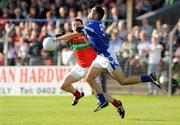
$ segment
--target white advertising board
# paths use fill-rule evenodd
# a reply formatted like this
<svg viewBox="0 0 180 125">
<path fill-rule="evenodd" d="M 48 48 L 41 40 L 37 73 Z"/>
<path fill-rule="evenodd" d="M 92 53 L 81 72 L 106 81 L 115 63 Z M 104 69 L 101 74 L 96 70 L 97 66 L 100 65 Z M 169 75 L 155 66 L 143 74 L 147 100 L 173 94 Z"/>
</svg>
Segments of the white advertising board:
<svg viewBox="0 0 180 125">
<path fill-rule="evenodd" d="M 69 95 L 69 93 L 67 93 L 59 89 L 59 87 L 63 78 L 73 67 L 52 66 L 32 66 L 24 67 L 18 66 L 16 67 L 0 67 L 0 96 L 17 95 L 43 95 Z M 84 92 L 86 96 L 87 95 L 91 95 L 92 91 L 89 85 L 83 80 L 73 84 L 73 86 L 79 90 Z"/>
</svg>

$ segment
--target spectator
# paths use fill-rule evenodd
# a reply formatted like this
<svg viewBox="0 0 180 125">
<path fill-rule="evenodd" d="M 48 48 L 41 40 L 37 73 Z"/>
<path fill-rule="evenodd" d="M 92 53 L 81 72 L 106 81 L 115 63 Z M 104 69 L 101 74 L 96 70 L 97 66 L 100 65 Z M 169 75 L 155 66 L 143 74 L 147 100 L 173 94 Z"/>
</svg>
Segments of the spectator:
<svg viewBox="0 0 180 125">
<path fill-rule="evenodd" d="M 149 54 L 148 65 L 148 74 L 152 73 L 152 72 L 156 74 L 157 75 L 159 75 L 158 64 L 160 63 L 161 57 L 161 53 L 163 49 L 163 46 L 159 43 L 160 41 L 160 36 L 157 34 L 156 34 L 152 36 L 151 43 L 149 46 L 149 51 L 148 56 Z M 149 94 L 152 94 L 156 95 L 158 91 L 158 88 L 154 85 L 150 83 L 148 85 L 149 90 Z"/>
<path fill-rule="evenodd" d="M 144 11 L 147 12 L 151 11 L 152 9 L 152 7 L 150 3 L 150 0 L 144 0 Z"/>
<path fill-rule="evenodd" d="M 135 16 L 137 16 L 141 15 L 145 13 L 143 0 L 135 0 Z"/>
<path fill-rule="evenodd" d="M 84 11 L 79 10 L 77 13 L 77 17 L 81 19 L 82 19 L 83 23 L 84 24 L 85 24 L 87 20 L 87 16 L 82 12 Z"/>
<path fill-rule="evenodd" d="M 52 59 L 48 54 L 45 61 L 45 65 L 48 66 L 53 65 L 53 63 Z"/>
<path fill-rule="evenodd" d="M 76 13 L 74 9 L 72 7 L 69 11 L 68 19 L 66 19 L 70 22 L 72 22 L 75 17 L 76 17 Z"/>
<path fill-rule="evenodd" d="M 0 8 L 4 8 L 7 7 L 9 1 L 5 0 L 1 0 L 0 3 Z"/>
<path fill-rule="evenodd" d="M 111 38 L 109 42 L 109 49 L 110 47 L 112 51 L 113 50 L 118 56 L 120 54 L 122 47 L 122 45 L 124 41 L 118 37 L 118 33 L 115 29 L 111 34 Z"/>
<path fill-rule="evenodd" d="M 46 14 L 48 10 L 45 8 L 44 9 L 44 5 L 40 2 L 42 1 L 38 1 L 38 5 L 39 9 L 38 16 L 39 18 L 44 19 L 46 18 Z M 31 6 L 32 6 L 32 5 L 31 4 Z"/>
<path fill-rule="evenodd" d="M 142 22 L 141 30 L 145 32 L 146 32 L 146 33 L 149 39 L 151 37 L 153 29 L 153 27 L 149 24 L 148 19 L 143 19 Z"/>
<path fill-rule="evenodd" d="M 51 6 L 51 4 L 50 0 L 41 0 L 41 4 L 43 5 L 45 9 L 49 10 Z"/>
<path fill-rule="evenodd" d="M 118 24 L 118 33 L 119 31 L 118 37 L 124 40 L 126 40 L 128 33 L 127 26 L 126 28 L 126 23 L 123 21 L 119 21 Z"/>
<path fill-rule="evenodd" d="M 40 65 L 41 63 L 41 50 L 42 48 L 40 43 L 39 42 L 38 40 L 37 42 L 37 31 L 33 30 L 31 33 L 30 42 L 29 55 L 30 53 L 30 65 Z"/>
<path fill-rule="evenodd" d="M 124 4 L 124 0 L 116 0 L 116 3 L 118 7 L 119 11 L 120 12 L 122 17 L 123 17 L 124 20 L 126 16 L 126 5 Z"/>
<path fill-rule="evenodd" d="M 6 19 L 13 18 L 20 19 L 24 18 L 28 20 L 28 22 L 20 22 L 15 23 L 15 28 L 9 33 L 9 37 L 11 37 L 11 41 L 15 43 L 16 53 L 16 61 L 22 62 L 22 65 L 28 65 L 29 61 L 23 61 L 29 58 L 28 50 L 31 58 L 30 61 L 32 65 L 32 58 L 33 56 L 35 61 L 37 56 L 38 51 L 38 56 L 42 56 L 43 52 L 42 47 L 41 49 L 43 39 L 48 36 L 53 36 L 59 32 L 65 31 L 66 33 L 71 32 L 71 28 L 69 23 L 74 17 L 78 16 L 84 20 L 82 21 L 87 21 L 87 14 L 90 6 L 95 4 L 99 4 L 104 6 L 105 14 L 103 22 L 104 29 L 109 25 L 111 25 L 107 29 L 107 34 L 111 37 L 116 36 L 115 34 L 118 32 L 117 40 L 126 41 L 128 33 L 126 26 L 125 21 L 121 21 L 126 17 L 126 0 L 109 0 L 93 2 L 89 6 L 89 1 L 61 0 L 16 0 L 18 1 L 12 0 L 2 0 L 0 6 L 3 5 L 2 9 L 0 11 L 0 19 Z M 135 0 L 135 8 L 139 15 L 150 11 L 155 8 L 162 6 L 162 0 L 151 1 L 149 0 Z M 163 44 L 168 50 L 167 38 L 166 40 L 168 32 L 165 33 L 163 27 L 157 25 L 155 31 L 155 35 L 157 31 L 163 35 L 161 44 Z M 133 41 L 132 43 L 136 43 L 139 39 L 139 33 L 141 30 L 138 25 L 136 28 L 135 26 L 131 32 L 132 36 L 130 34 L 128 40 L 132 37 Z M 1 25 L 0 30 L 3 36 L 5 33 L 9 32 L 10 24 L 8 24 L 8 20 L 3 20 L 5 21 L 0 21 Z M 47 19 L 47 23 L 45 22 L 29 22 L 30 17 L 33 21 L 34 18 L 39 19 Z M 61 43 L 59 47 L 60 58 L 61 57 L 61 53 L 64 48 L 68 49 L 67 45 Z M 139 66 L 138 60 L 144 59 L 138 57 L 134 58 L 134 55 L 128 54 L 134 59 L 135 65 Z M 145 24 L 143 30 L 147 32 L 149 40 L 151 36 L 149 32 L 150 28 L 145 26 L 150 26 Z M 49 57 L 42 59 L 47 59 L 47 64 L 51 65 L 53 60 L 48 61 Z M 115 48 L 119 51 L 119 46 L 111 45 Z M 34 52 L 38 47 L 41 50 Z M 58 19 L 56 22 L 52 19 Z M 111 22 L 111 18 L 113 21 L 115 22 Z M 35 40 L 37 42 L 31 42 Z M 128 45 L 132 45 L 129 43 L 128 41 Z M 177 39 L 178 38 L 178 32 L 177 34 Z M 35 38 L 33 38 L 33 33 Z"/>
<path fill-rule="evenodd" d="M 13 16 L 10 16 L 9 12 L 7 7 L 3 8 L 2 9 L 2 16 L 0 18 L 3 19 L 8 19 L 12 17 Z"/>
<path fill-rule="evenodd" d="M 67 65 L 71 66 L 76 64 L 75 59 L 73 52 L 69 49 L 68 48 L 64 48 L 63 50 L 62 48 L 62 64 L 67 66 Z"/>
<path fill-rule="evenodd" d="M 21 15 L 21 11 L 20 8 L 16 8 L 14 11 L 15 18 L 18 19 L 22 19 L 25 18 Z"/>
<path fill-rule="evenodd" d="M 68 10 L 72 9 L 71 8 L 76 12 L 78 11 L 79 6 L 78 6 L 76 1 L 74 0 L 69 0 L 67 3 Z"/>
<path fill-rule="evenodd" d="M 44 38 L 48 36 L 47 28 L 46 25 L 43 25 L 41 29 L 41 31 L 38 37 L 38 41 L 41 42 L 42 42 Z"/>
<path fill-rule="evenodd" d="M 42 2 L 42 1 L 32 0 L 30 0 L 29 6 L 30 5 L 32 6 L 30 7 L 35 7 L 35 9 L 38 5 L 38 2 L 41 2 L 41 3 L 44 7 L 44 3 L 43 5 Z"/>
<path fill-rule="evenodd" d="M 120 19 L 123 19 L 123 17 L 121 16 L 117 6 L 113 6 L 111 9 L 110 19 L 111 19 L 116 22 Z"/>
<path fill-rule="evenodd" d="M 28 12 L 28 5 L 26 1 L 22 1 L 20 7 L 22 16 L 24 17 L 22 18 L 27 18 Z"/>
<path fill-rule="evenodd" d="M 70 24 L 67 22 L 65 22 L 64 25 L 64 32 L 67 33 L 72 31 L 71 28 Z"/>
<path fill-rule="evenodd" d="M 57 17 L 60 19 L 56 22 L 56 25 L 61 27 L 62 28 L 65 26 L 63 25 L 66 20 L 66 19 L 68 15 L 67 11 L 68 11 L 66 6 L 63 6 L 59 8 L 59 12 Z"/>
<path fill-rule="evenodd" d="M 14 15 L 14 11 L 17 7 L 17 5 L 15 1 L 10 1 L 8 5 L 9 14 L 12 18 Z"/>
<path fill-rule="evenodd" d="M 9 41 L 10 40 L 9 42 L 7 56 L 7 62 L 8 66 L 15 66 L 16 64 L 17 50 L 17 48 L 16 48 L 14 43 L 10 37 Z"/>
<path fill-rule="evenodd" d="M 64 0 L 55 0 L 55 3 L 57 11 L 58 11 L 58 7 L 59 8 L 65 4 Z"/>
<path fill-rule="evenodd" d="M 163 24 L 162 27 L 162 39 L 160 43 L 163 45 L 163 49 L 164 48 L 162 53 L 164 57 L 165 52 L 169 50 L 168 42 L 169 38 L 170 28 L 168 24 Z"/>
<path fill-rule="evenodd" d="M 57 19 L 58 12 L 57 14 L 56 9 L 56 5 L 55 4 L 51 4 L 50 9 L 47 13 L 50 13 L 51 15 L 51 19 Z"/>
<path fill-rule="evenodd" d="M 178 40 L 180 40 L 180 18 L 177 24 L 177 28 L 176 35 Z"/>
<path fill-rule="evenodd" d="M 163 43 L 165 47 L 168 41 L 168 37 L 170 30 L 170 26 L 167 24 L 163 24 L 162 27 L 162 45 Z"/>
<path fill-rule="evenodd" d="M 55 27 L 53 23 L 48 23 L 47 28 L 48 36 L 55 36 L 55 34 L 54 27 Z"/>
<path fill-rule="evenodd" d="M 67 11 L 68 11 L 66 6 L 63 6 L 59 8 L 59 13 L 58 18 L 63 19 L 65 20 L 68 14 Z"/>
<path fill-rule="evenodd" d="M 33 7 L 30 7 L 30 10 L 28 11 L 30 11 L 27 17 L 30 18 L 38 18 L 38 13 L 37 8 Z"/>
<path fill-rule="evenodd" d="M 174 58 L 174 62 L 176 62 L 179 66 L 180 68 L 180 42 L 178 40 L 177 49 L 175 51 Z"/>
<path fill-rule="evenodd" d="M 20 46 L 19 49 L 18 56 L 21 60 L 21 65 L 29 65 L 29 48 L 28 41 L 24 41 Z"/>
<path fill-rule="evenodd" d="M 140 28 L 139 26 L 134 26 L 131 32 L 135 40 L 138 41 L 139 40 Z"/>
<path fill-rule="evenodd" d="M 122 45 L 122 54 L 123 58 L 128 58 L 136 55 L 137 53 L 137 42 L 136 42 L 132 33 L 129 33 L 127 39 Z"/>
<path fill-rule="evenodd" d="M 159 18 L 158 20 L 156 20 L 155 26 L 157 26 L 153 29 L 152 36 L 156 34 L 160 35 L 161 37 L 162 35 L 162 22 Z"/>
<path fill-rule="evenodd" d="M 22 41 L 21 42 L 22 34 L 21 30 L 19 26 L 16 26 L 15 29 L 15 34 L 14 39 L 15 45 L 19 47 Z"/>
<path fill-rule="evenodd" d="M 117 23 L 118 22 L 113 22 L 106 30 L 106 32 L 109 36 L 113 30 L 117 30 L 118 34 L 118 37 L 122 39 L 123 40 L 125 40 L 127 37 L 128 31 L 126 27 L 126 25 L 124 21 L 120 21 Z"/>
<path fill-rule="evenodd" d="M 148 40 L 147 33 L 143 31 L 141 31 L 140 34 L 140 41 L 137 46 L 138 52 L 138 56 L 141 58 L 146 58 L 148 54 L 148 52 L 150 41 Z"/>
</svg>

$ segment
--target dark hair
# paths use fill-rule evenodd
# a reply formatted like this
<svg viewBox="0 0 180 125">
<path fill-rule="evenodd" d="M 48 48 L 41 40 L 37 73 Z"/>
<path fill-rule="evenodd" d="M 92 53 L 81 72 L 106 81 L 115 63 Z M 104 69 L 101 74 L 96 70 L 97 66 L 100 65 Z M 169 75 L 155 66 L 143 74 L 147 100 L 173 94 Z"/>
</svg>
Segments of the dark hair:
<svg viewBox="0 0 180 125">
<path fill-rule="evenodd" d="M 97 5 L 94 7 L 96 11 L 98 16 L 98 20 L 101 20 L 103 18 L 104 14 L 104 10 L 101 6 Z"/>
<path fill-rule="evenodd" d="M 79 18 L 76 18 L 72 21 L 77 21 L 81 22 L 82 26 L 83 25 L 83 21 Z"/>
</svg>

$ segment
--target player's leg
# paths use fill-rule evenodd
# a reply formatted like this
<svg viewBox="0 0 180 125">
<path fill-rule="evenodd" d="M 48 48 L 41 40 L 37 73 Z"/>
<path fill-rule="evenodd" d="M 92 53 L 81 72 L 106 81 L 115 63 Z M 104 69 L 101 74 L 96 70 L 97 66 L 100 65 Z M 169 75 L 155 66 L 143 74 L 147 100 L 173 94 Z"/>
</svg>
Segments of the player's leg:
<svg viewBox="0 0 180 125">
<path fill-rule="evenodd" d="M 124 85 L 128 85 L 141 83 L 144 82 L 142 83 L 152 82 L 152 83 L 160 88 L 161 88 L 161 84 L 160 83 L 156 77 L 156 75 L 152 73 L 153 74 L 148 75 L 134 76 L 125 77 L 124 73 L 123 73 L 121 68 L 120 67 L 118 68 L 114 69 L 116 70 L 111 71 L 112 77 L 116 79 L 120 84 Z"/>
<path fill-rule="evenodd" d="M 74 83 L 78 81 L 80 81 L 71 76 L 71 74 L 68 74 L 63 80 L 61 84 L 62 84 L 60 88 L 61 89 L 67 92 L 74 94 L 76 91 L 76 89 L 71 85 Z"/>
<path fill-rule="evenodd" d="M 65 76 L 61 84 L 61 87 L 60 88 L 65 91 L 73 94 L 74 96 L 72 103 L 72 105 L 76 105 L 78 103 L 79 99 L 83 97 L 84 95 L 84 93 L 82 92 L 80 92 L 72 86 L 72 84 L 82 79 L 84 74 L 83 69 L 82 71 L 81 67 L 77 66 L 75 66 L 74 70 L 73 70 Z"/>
<path fill-rule="evenodd" d="M 114 98 L 109 94 L 108 93 L 104 93 L 105 99 L 109 102 L 116 108 L 118 112 L 122 119 L 123 117 L 124 119 L 125 114 L 125 110 L 124 109 L 121 101 Z"/>
<path fill-rule="evenodd" d="M 80 98 L 81 98 L 85 95 L 84 94 L 83 92 L 80 92 L 72 86 L 72 84 L 80 80 L 76 79 L 72 76 L 70 75 L 72 74 L 68 74 L 64 79 L 60 88 L 65 91 L 70 93 L 74 95 L 74 97 L 72 101 L 72 104 L 73 106 L 77 104 Z"/>
<path fill-rule="evenodd" d="M 124 85 L 128 85 L 140 83 L 145 82 L 143 83 L 151 82 L 155 85 L 159 87 L 160 89 L 161 87 L 161 85 L 158 79 L 157 79 L 155 74 L 153 73 L 152 73 L 149 75 L 134 76 L 126 77 L 125 76 L 120 66 L 116 56 L 115 53 L 114 53 L 110 50 L 108 50 L 108 52 L 109 56 L 105 58 L 107 59 L 106 60 L 104 60 L 108 62 L 107 67 L 107 68 L 112 75 L 114 79 L 115 78 L 120 84 Z"/>
<path fill-rule="evenodd" d="M 121 68 L 119 66 L 118 68 L 112 71 L 111 72 L 112 77 L 118 81 L 121 85 L 125 85 L 136 84 L 141 82 L 141 80 L 139 76 L 132 76 L 126 77 L 123 72 Z"/>
<path fill-rule="evenodd" d="M 108 105 L 108 103 L 105 98 L 103 94 L 103 92 L 98 84 L 95 79 L 96 79 L 96 77 L 100 76 L 100 74 L 105 70 L 102 68 L 97 68 L 92 65 L 89 70 L 86 77 L 86 80 L 94 91 L 95 91 L 96 95 L 96 97 L 99 101 L 99 102 L 98 106 L 92 111 L 96 112 L 100 110 Z"/>
<path fill-rule="evenodd" d="M 87 74 L 86 79 L 86 80 L 94 91 L 97 93 L 103 92 L 102 91 L 96 80 L 97 77 L 101 75 L 101 73 L 105 70 L 101 68 L 98 68 L 91 66 Z"/>
<path fill-rule="evenodd" d="M 114 98 L 109 94 L 108 93 L 104 93 L 105 99 L 110 103 L 116 108 L 118 112 L 122 119 L 123 117 L 124 119 L 125 114 L 125 110 L 124 109 L 121 101 Z M 102 84 L 99 76 L 95 79 L 97 83 L 100 87 L 103 92 L 102 85 Z"/>
</svg>

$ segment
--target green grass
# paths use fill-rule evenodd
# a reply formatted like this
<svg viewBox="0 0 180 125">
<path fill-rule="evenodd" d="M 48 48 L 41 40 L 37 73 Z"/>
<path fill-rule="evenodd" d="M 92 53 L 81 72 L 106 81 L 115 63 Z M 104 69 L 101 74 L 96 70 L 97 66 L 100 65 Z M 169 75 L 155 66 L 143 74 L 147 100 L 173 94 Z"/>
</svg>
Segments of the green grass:
<svg viewBox="0 0 180 125">
<path fill-rule="evenodd" d="M 68 96 L 30 97 L 26 96 L 27 97 L 18 97 L 0 97 L 0 125 L 180 125 L 180 97 L 176 96 L 177 97 L 164 97 L 142 96 L 115 96 L 115 98 L 121 98 L 123 101 L 124 107 L 126 111 L 126 115 L 125 119 L 121 119 L 118 114 L 115 108 L 110 105 L 106 108 L 99 112 L 95 113 L 91 111 L 95 106 L 97 102 L 93 96 L 87 96 L 82 99 L 77 106 L 73 107 L 71 105 L 71 101 L 72 97 Z"/>
</svg>

